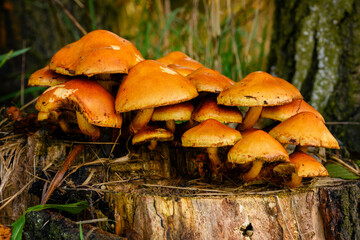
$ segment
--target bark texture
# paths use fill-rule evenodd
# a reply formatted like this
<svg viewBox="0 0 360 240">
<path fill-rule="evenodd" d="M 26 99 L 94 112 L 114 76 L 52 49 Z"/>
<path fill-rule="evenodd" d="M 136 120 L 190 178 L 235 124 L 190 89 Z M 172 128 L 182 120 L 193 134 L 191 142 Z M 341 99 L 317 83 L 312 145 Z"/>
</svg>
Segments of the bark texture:
<svg viewBox="0 0 360 240">
<path fill-rule="evenodd" d="M 360 122 L 360 117 L 360 43 L 360 1 L 356 0 L 333 1 L 329 0 L 320 0 L 314 1 L 310 0 L 300 1 L 293 0 L 287 1 L 275 0 L 276 6 L 274 17 L 274 23 L 268 71 L 291 82 L 300 90 L 306 100 L 323 114 L 326 121 L 349 122 Z M 329 126 L 332 133 L 354 152 L 360 153 L 360 125 L 339 125 Z"/>
<path fill-rule="evenodd" d="M 239 194 L 233 193 L 216 195 L 196 194 L 190 194 L 186 191 L 173 190 L 166 194 L 154 193 L 154 188 L 133 190 L 127 193 L 121 192 L 112 195 L 116 215 L 120 216 L 119 226 L 122 234 L 130 230 L 140 239 L 273 239 L 359 239 L 360 230 L 359 225 L 360 214 L 359 203 L 359 191 L 360 181 L 349 182 L 328 179 L 318 182 L 316 187 L 303 187 L 293 191 L 284 190 L 276 192 L 246 193 Z"/>
</svg>

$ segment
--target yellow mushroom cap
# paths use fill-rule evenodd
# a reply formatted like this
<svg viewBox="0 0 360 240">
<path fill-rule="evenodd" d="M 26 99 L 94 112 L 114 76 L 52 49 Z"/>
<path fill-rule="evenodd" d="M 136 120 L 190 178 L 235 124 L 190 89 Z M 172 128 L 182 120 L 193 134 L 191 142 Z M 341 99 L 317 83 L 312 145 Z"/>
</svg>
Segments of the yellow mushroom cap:
<svg viewBox="0 0 360 240">
<path fill-rule="evenodd" d="M 49 66 L 48 65 L 36 71 L 30 76 L 28 82 L 28 86 L 42 86 L 46 87 L 53 86 L 59 84 L 61 84 L 72 79 L 68 76 L 62 75 L 50 70 Z"/>
<path fill-rule="evenodd" d="M 136 133 L 132 139 L 132 143 L 133 145 L 146 143 L 152 140 L 161 141 L 171 141 L 173 140 L 173 136 L 172 132 L 162 128 L 158 128 L 153 126 L 147 126 L 142 129 Z"/>
<path fill-rule="evenodd" d="M 289 144 L 305 146 L 313 146 L 329 148 L 340 149 L 337 141 L 330 132 L 320 118 L 317 117 L 314 113 L 308 112 L 303 112 L 295 115 L 284 121 L 272 129 L 269 133 L 272 136 L 280 142 L 284 144 Z"/>
<path fill-rule="evenodd" d="M 50 64 L 50 69 L 60 74 L 73 76 L 80 75 L 92 76 L 96 74 L 128 73 L 128 71 L 131 67 L 144 60 L 141 54 L 131 42 L 109 31 L 103 30 L 95 30 L 85 35 L 77 41 L 67 45 L 60 49 L 52 58 Z"/>
<path fill-rule="evenodd" d="M 283 121 L 301 112 L 311 112 L 315 114 L 321 121 L 325 122 L 324 118 L 322 116 L 317 110 L 307 103 L 302 99 L 296 99 L 290 103 L 278 106 L 274 106 L 262 108 L 261 117 L 281 121 Z"/>
<path fill-rule="evenodd" d="M 232 147 L 228 153 L 228 161 L 233 163 L 242 164 L 250 162 L 257 160 L 257 161 L 270 162 L 281 161 L 288 162 L 289 158 L 288 154 L 284 147 L 277 141 L 267 133 L 261 130 L 257 130 L 251 132 L 247 134 L 238 142 Z"/>
<path fill-rule="evenodd" d="M 171 64 L 169 65 L 168 66 L 168 67 L 176 71 L 180 74 L 184 76 L 187 76 L 188 75 L 194 71 L 194 69 L 189 67 L 183 66 L 176 64 Z"/>
<path fill-rule="evenodd" d="M 195 86 L 197 88 L 198 92 L 208 92 L 219 93 L 233 85 L 234 85 L 235 82 L 227 77 L 221 74 L 215 70 L 210 69 L 205 67 L 201 67 L 189 74 L 187 77 Z"/>
<path fill-rule="evenodd" d="M 204 121 L 198 125 L 186 131 L 182 136 L 181 140 L 184 147 L 215 147 L 230 146 L 234 144 L 241 139 L 241 134 L 237 130 L 230 128 L 216 120 L 212 119 L 209 119 Z"/>
<path fill-rule="evenodd" d="M 37 101 L 35 108 L 41 112 L 50 112 L 62 108 L 74 110 L 82 114 L 89 123 L 92 124 L 103 127 L 111 127 L 120 128 L 122 123 L 122 116 L 115 114 L 114 99 L 112 95 L 104 89 L 101 85 L 94 81 L 79 79 L 74 79 L 62 84 L 53 86 L 44 91 Z"/>
<path fill-rule="evenodd" d="M 314 158 L 311 156 L 303 152 L 299 151 L 300 152 L 295 152 L 291 154 L 290 155 L 290 162 L 288 163 L 279 164 L 278 166 L 274 167 L 273 171 L 281 175 L 288 175 L 292 173 L 296 173 L 298 177 L 311 177 L 324 176 L 328 176 L 328 172 L 324 166 Z"/>
<path fill-rule="evenodd" d="M 155 109 L 152 116 L 152 121 L 167 121 L 171 120 L 180 121 L 186 121 L 191 119 L 191 115 L 193 111 L 194 108 L 192 104 L 188 102 L 183 102 L 185 103 L 182 103 L 160 107 Z"/>
<path fill-rule="evenodd" d="M 226 105 L 231 106 L 247 106 L 251 107 L 260 106 L 272 106 L 285 104 L 290 102 L 296 99 L 302 99 L 302 96 L 298 89 L 288 82 L 280 78 L 274 77 L 266 72 L 258 71 L 249 74 L 243 79 L 232 86 L 226 89 L 220 93 L 217 99 L 218 104 Z"/>
<path fill-rule="evenodd" d="M 208 98 L 201 102 L 200 104 L 195 110 L 192 115 L 193 120 L 198 121 L 196 122 L 201 122 L 208 119 L 215 119 L 222 123 L 231 123 L 229 122 L 237 123 L 241 123 L 242 121 L 242 115 L 240 111 L 237 107 L 233 107 L 218 105 L 215 98 Z"/>
<path fill-rule="evenodd" d="M 195 70 L 200 67 L 203 67 L 203 65 L 197 61 L 191 58 L 187 55 L 179 51 L 174 51 L 156 60 L 157 61 L 165 65 L 175 64 L 190 68 L 191 68 L 194 70 Z"/>
<path fill-rule="evenodd" d="M 187 101 L 197 96 L 198 94 L 194 85 L 188 80 L 186 78 L 170 68 L 158 62 L 151 60 L 146 60 L 134 66 L 120 86 L 117 95 L 115 102 L 115 107 L 117 112 L 125 112 L 142 109 L 151 108 L 175 104 Z"/>
</svg>

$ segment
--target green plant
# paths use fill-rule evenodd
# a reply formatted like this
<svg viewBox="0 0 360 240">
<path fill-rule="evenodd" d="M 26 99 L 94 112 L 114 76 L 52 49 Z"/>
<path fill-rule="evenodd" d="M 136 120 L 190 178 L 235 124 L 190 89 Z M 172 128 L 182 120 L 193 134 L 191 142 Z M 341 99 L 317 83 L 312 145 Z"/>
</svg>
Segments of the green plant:
<svg viewBox="0 0 360 240">
<path fill-rule="evenodd" d="M 25 222 L 25 217 L 26 213 L 33 211 L 38 211 L 52 208 L 68 212 L 73 214 L 77 214 L 81 212 L 83 210 L 88 207 L 88 202 L 84 201 L 81 202 L 69 204 L 50 204 L 38 205 L 28 208 L 18 220 L 12 224 L 13 228 L 12 233 L 11 240 L 21 240 L 22 238 L 22 232 Z"/>
</svg>

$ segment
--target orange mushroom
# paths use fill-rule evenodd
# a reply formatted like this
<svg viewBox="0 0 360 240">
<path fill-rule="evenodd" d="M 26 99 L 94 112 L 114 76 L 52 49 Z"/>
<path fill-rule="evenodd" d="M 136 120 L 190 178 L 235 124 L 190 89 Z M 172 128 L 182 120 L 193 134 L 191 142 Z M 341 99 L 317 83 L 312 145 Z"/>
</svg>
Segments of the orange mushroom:
<svg viewBox="0 0 360 240">
<path fill-rule="evenodd" d="M 229 150 L 228 155 L 228 162 L 239 164 L 243 164 L 252 163 L 252 167 L 248 172 L 244 174 L 243 179 L 246 182 L 254 180 L 258 175 L 262 167 L 265 162 L 271 162 L 280 161 L 287 162 L 289 161 L 289 157 L 287 152 L 283 146 L 267 133 L 261 130 L 256 130 L 254 131 L 250 131 L 244 135 L 242 139 L 238 142 Z"/>
<path fill-rule="evenodd" d="M 173 139 L 173 133 L 165 129 L 152 126 L 146 126 L 139 131 L 135 134 L 132 140 L 133 145 L 146 143 L 147 142 L 151 142 L 148 146 L 149 150 L 154 150 L 157 146 L 158 141 L 172 141 Z"/>
<path fill-rule="evenodd" d="M 247 112 L 240 129 L 245 130 L 254 126 L 258 119 L 264 106 L 273 106 L 286 104 L 296 99 L 302 99 L 301 93 L 290 83 L 280 78 L 274 77 L 266 72 L 258 71 L 249 74 L 243 79 L 227 89 L 221 92 L 217 98 L 218 105 L 219 104 L 230 106 L 246 106 L 250 107 L 248 112 Z"/>
<path fill-rule="evenodd" d="M 217 175 L 222 163 L 218 155 L 218 147 L 231 146 L 241 139 L 241 134 L 237 130 L 230 128 L 216 120 L 212 119 L 207 119 L 198 125 L 188 130 L 182 135 L 181 139 L 183 147 L 203 147 L 207 149 L 208 154 L 210 162 L 210 168 L 213 174 Z"/>
<path fill-rule="evenodd" d="M 191 58 L 187 55 L 179 51 L 174 51 L 156 60 L 157 61 L 163 64 L 168 66 L 169 65 L 174 64 L 186 67 L 191 68 L 194 70 L 198 69 L 199 67 L 203 67 L 203 65 L 197 61 Z"/>
<path fill-rule="evenodd" d="M 183 76 L 172 69 L 158 62 L 151 60 L 145 60 L 132 68 L 127 76 L 120 86 L 115 101 L 115 108 L 118 113 L 133 111 L 138 110 L 137 114 L 130 124 L 130 130 L 135 133 L 145 126 L 151 120 L 154 109 L 156 107 L 171 105 L 187 101 L 197 96 L 198 94 L 194 85 Z"/>
<path fill-rule="evenodd" d="M 48 87 L 64 83 L 72 79 L 68 76 L 62 75 L 50 70 L 49 65 L 46 66 L 36 71 L 29 77 L 28 84 L 30 86 L 39 86 Z"/>
</svg>

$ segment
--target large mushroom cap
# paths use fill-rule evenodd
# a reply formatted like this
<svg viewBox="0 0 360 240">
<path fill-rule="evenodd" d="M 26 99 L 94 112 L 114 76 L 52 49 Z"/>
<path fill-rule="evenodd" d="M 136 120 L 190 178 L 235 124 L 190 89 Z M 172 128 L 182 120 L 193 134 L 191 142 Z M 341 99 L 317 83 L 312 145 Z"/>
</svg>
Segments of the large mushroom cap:
<svg viewBox="0 0 360 240">
<path fill-rule="evenodd" d="M 109 31 L 103 30 L 95 30 L 85 35 L 77 41 L 67 45 L 59 50 L 52 58 L 50 64 L 50 68 L 60 74 L 73 76 L 80 75 L 92 76 L 96 74 L 128 73 L 129 69 L 136 64 L 144 60 L 141 54 L 132 43 Z"/>
<path fill-rule="evenodd" d="M 190 102 L 186 102 L 182 103 L 160 107 L 155 109 L 152 116 L 152 121 L 167 121 L 171 120 L 180 121 L 186 121 L 191 119 L 191 115 L 193 111 L 194 107 L 193 106 Z"/>
<path fill-rule="evenodd" d="M 243 79 L 220 93 L 217 99 L 218 103 L 223 105 L 234 106 L 247 106 L 251 107 L 262 106 L 271 106 L 280 105 L 291 102 L 295 99 L 302 99 L 302 96 L 298 89 L 288 82 L 280 78 L 274 77 L 266 72 L 258 71 L 249 74 Z"/>
<path fill-rule="evenodd" d="M 302 99 L 299 99 L 295 100 L 290 103 L 278 106 L 274 106 L 262 108 L 261 117 L 281 121 L 283 121 L 301 112 L 311 112 L 315 114 L 321 121 L 325 122 L 325 121 L 321 114 L 315 109 L 310 105 L 307 103 Z"/>
<path fill-rule="evenodd" d="M 192 68 L 176 64 L 171 64 L 167 66 L 172 69 L 173 69 L 179 73 L 180 74 L 184 76 L 186 76 L 193 72 L 195 70 Z"/>
<path fill-rule="evenodd" d="M 237 107 L 233 107 L 218 105 L 215 98 L 208 98 L 201 102 L 199 106 L 195 109 L 192 115 L 193 120 L 198 121 L 196 122 L 201 122 L 208 119 L 213 119 L 217 120 L 222 123 L 231 123 L 229 122 L 237 123 L 241 123 L 242 121 L 242 115 L 238 108 Z"/>
<path fill-rule="evenodd" d="M 226 126 L 218 121 L 213 119 L 209 119 L 204 121 L 198 125 L 186 131 L 182 136 L 181 140 L 184 147 L 219 147 L 233 145 L 241 139 L 241 135 L 238 131 Z"/>
<path fill-rule="evenodd" d="M 53 86 L 47 89 L 39 98 L 36 103 L 36 109 L 41 112 L 48 112 L 63 108 L 75 110 L 83 115 L 88 122 L 95 125 L 105 127 L 110 127 L 121 128 L 122 120 L 121 116 L 115 113 L 114 102 L 114 97 L 95 81 L 78 79 L 74 79 L 62 84 Z"/>
<path fill-rule="evenodd" d="M 228 154 L 228 161 L 233 163 L 242 164 L 254 161 L 270 162 L 277 161 L 284 161 L 288 162 L 289 158 L 288 154 L 284 147 L 277 141 L 267 133 L 261 130 L 257 130 L 251 132 L 247 134 L 238 142 L 231 148 Z"/>
<path fill-rule="evenodd" d="M 330 132 L 320 118 L 319 118 L 314 114 L 310 112 L 303 112 L 297 114 L 286 120 L 281 123 L 272 129 L 269 133 L 272 136 L 280 142 L 284 144 L 291 144 L 303 146 L 314 146 L 339 149 L 338 143 Z"/>
<path fill-rule="evenodd" d="M 130 70 L 128 75 L 122 83 L 118 91 L 116 99 L 115 106 L 117 112 L 126 112 L 140 109 L 151 108 L 174 104 L 190 100 L 198 95 L 195 86 L 188 80 L 186 78 L 170 68 L 158 62 L 151 60 L 148 60 L 141 62 L 135 66 Z"/>
<path fill-rule="evenodd" d="M 189 74 L 187 77 L 195 86 L 197 88 L 198 92 L 208 92 L 219 93 L 233 85 L 235 82 L 227 77 L 221 74 L 215 70 L 210 69 L 205 67 L 201 67 Z"/>
<path fill-rule="evenodd" d="M 36 71 L 29 77 L 28 84 L 30 86 L 42 86 L 47 87 L 52 86 L 63 83 L 70 80 L 71 78 L 67 76 L 59 74 L 51 70 L 50 71 L 49 65 L 46 66 Z"/>
<path fill-rule="evenodd" d="M 156 60 L 157 61 L 165 65 L 175 64 L 190 68 L 191 68 L 194 70 L 195 70 L 200 67 L 203 67 L 203 65 L 197 61 L 191 58 L 185 54 L 179 51 L 174 51 Z"/>
</svg>

